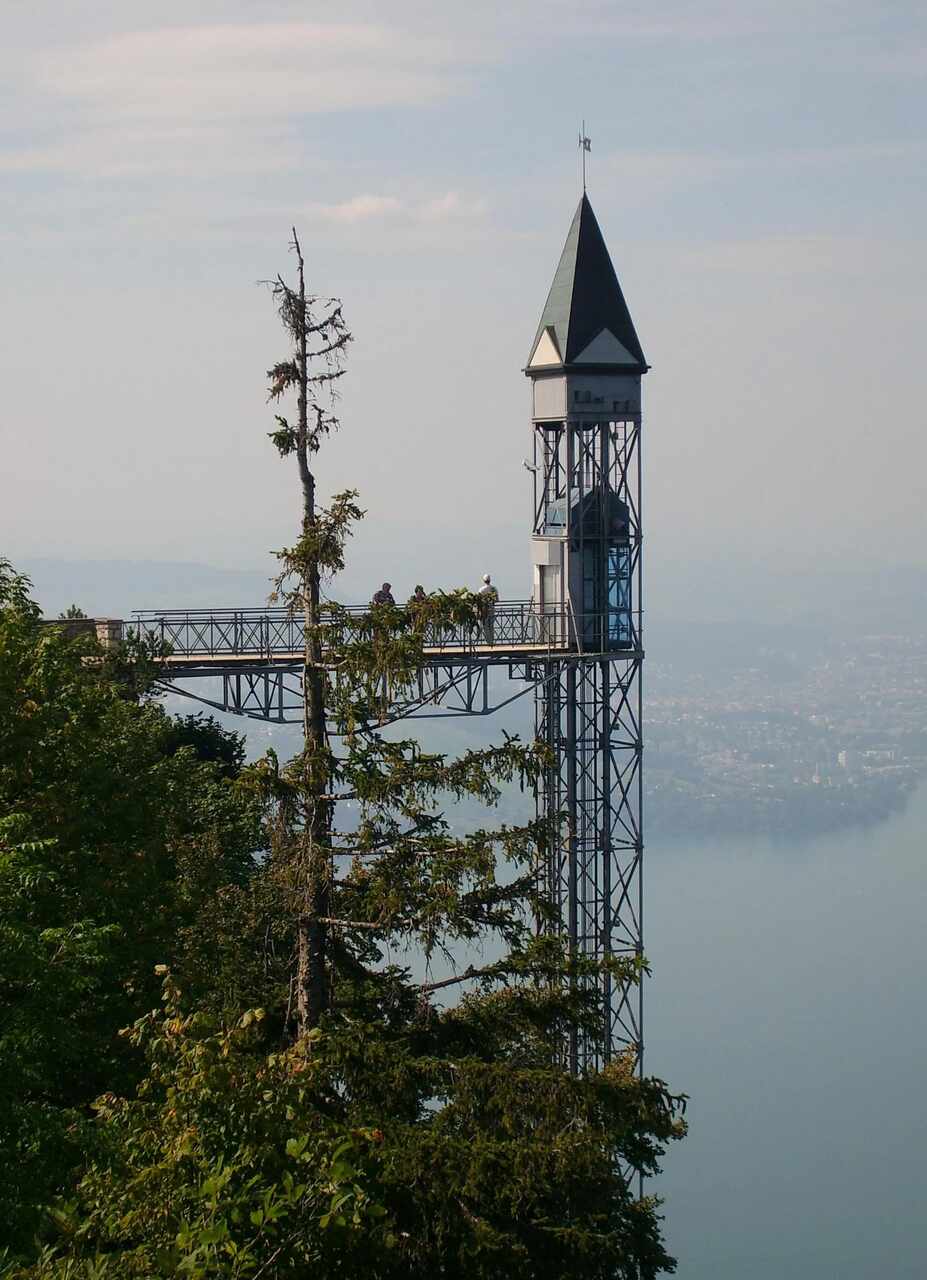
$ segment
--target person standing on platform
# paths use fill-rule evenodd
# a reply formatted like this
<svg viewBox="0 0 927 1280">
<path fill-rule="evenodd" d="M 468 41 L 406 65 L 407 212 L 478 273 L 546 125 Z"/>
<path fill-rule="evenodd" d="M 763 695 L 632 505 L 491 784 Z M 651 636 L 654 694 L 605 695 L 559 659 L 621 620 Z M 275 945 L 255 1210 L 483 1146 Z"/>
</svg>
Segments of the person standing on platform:
<svg viewBox="0 0 927 1280">
<path fill-rule="evenodd" d="M 418 584 L 407 602 L 407 610 L 412 620 L 414 629 L 420 630 L 423 624 L 423 607 L 426 603 L 428 598 L 422 585 Z"/>
<path fill-rule="evenodd" d="M 413 632 L 421 636 L 427 625 L 427 614 L 425 608 L 428 598 L 421 584 L 417 584 L 412 595 L 408 599 L 406 608 L 411 619 Z M 420 665 L 417 677 L 419 696 L 423 701 L 426 696 L 426 682 L 424 673 L 425 668 Z M 431 639 L 434 643 L 434 630 L 433 626 L 429 634 Z M 427 644 L 430 637 L 422 636 L 422 643 Z"/>
<path fill-rule="evenodd" d="M 483 575 L 483 584 L 478 593 L 480 601 L 480 612 L 484 644 L 490 645 L 494 644 L 494 631 L 495 609 L 498 598 L 498 593 L 491 581 L 489 573 Z"/>
<path fill-rule="evenodd" d="M 384 582 L 379 590 L 373 596 L 371 603 L 374 605 L 386 605 L 395 606 L 395 601 L 392 595 L 390 582 Z"/>
</svg>

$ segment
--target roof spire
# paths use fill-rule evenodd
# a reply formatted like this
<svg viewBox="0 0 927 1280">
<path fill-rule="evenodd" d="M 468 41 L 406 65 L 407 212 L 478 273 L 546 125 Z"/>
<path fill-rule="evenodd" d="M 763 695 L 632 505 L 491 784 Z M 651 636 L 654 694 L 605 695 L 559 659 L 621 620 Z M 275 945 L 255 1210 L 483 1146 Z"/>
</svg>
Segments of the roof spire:
<svg viewBox="0 0 927 1280">
<path fill-rule="evenodd" d="M 590 371 L 594 368 L 633 373 L 645 373 L 648 367 L 604 240 L 587 195 L 584 191 L 570 228 L 532 347 L 526 372 L 551 371 L 560 368 Z"/>
</svg>

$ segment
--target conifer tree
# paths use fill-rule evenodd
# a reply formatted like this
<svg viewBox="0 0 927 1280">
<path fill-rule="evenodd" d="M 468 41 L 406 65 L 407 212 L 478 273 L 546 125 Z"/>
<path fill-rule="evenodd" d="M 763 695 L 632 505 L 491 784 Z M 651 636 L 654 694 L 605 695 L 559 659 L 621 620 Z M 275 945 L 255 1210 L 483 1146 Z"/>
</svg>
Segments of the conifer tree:
<svg viewBox="0 0 927 1280">
<path fill-rule="evenodd" d="M 498 796 L 498 784 L 535 785 L 544 759 L 541 749 L 514 740 L 453 760 L 422 752 L 417 739 L 389 740 L 380 729 L 412 695 L 423 663 L 426 637 L 449 627 L 475 629 L 480 621 L 480 598 L 465 591 L 435 593 L 409 610 L 379 604 L 360 617 L 330 602 L 321 608 L 321 583 L 343 568 L 346 543 L 354 523 L 363 517 L 355 490 L 336 494 L 326 508 L 317 505 L 314 461 L 327 437 L 341 425 L 333 410 L 350 335 L 338 299 L 321 299 L 307 291 L 302 251 L 294 228 L 291 246 L 298 262 L 295 287 L 278 274 L 271 287 L 292 351 L 268 372 L 270 400 L 296 397 L 295 422 L 278 413 L 271 439 L 282 458 L 296 458 L 303 507 L 298 541 L 281 552 L 277 594 L 303 620 L 304 749 L 281 770 L 271 755 L 263 770 L 273 862 L 296 919 L 295 1009 L 299 1034 L 316 1028 L 341 984 L 343 999 L 361 974 L 370 979 L 363 961 L 374 940 L 401 937 L 431 953 L 441 937 L 477 941 L 487 928 L 501 929 L 508 943 L 526 941 L 530 926 L 523 909 L 528 900 L 536 908 L 532 859 L 544 836 L 540 823 L 452 839 L 436 800 L 470 798 L 490 806 Z M 522 865 L 522 874 L 504 885 L 496 880 L 498 853 Z M 359 822 L 335 826 L 337 815 L 358 814 Z"/>
<path fill-rule="evenodd" d="M 278 582 L 290 608 L 301 612 L 304 621 L 303 696 L 303 749 L 291 769 L 292 799 L 298 799 L 296 821 L 291 825 L 288 865 L 297 924 L 296 1011 L 301 1034 L 316 1026 L 329 1001 L 326 973 L 332 849 L 331 842 L 333 762 L 326 705 L 327 681 L 322 648 L 320 585 L 323 573 L 332 573 L 342 566 L 343 541 L 351 519 L 360 517 L 351 493 L 337 495 L 329 509 L 318 509 L 312 460 L 326 437 L 340 425 L 332 410 L 338 380 L 344 373 L 343 355 L 351 339 L 339 301 L 307 294 L 303 253 L 294 227 L 291 246 L 297 261 L 297 285 L 293 289 L 279 273 L 271 286 L 280 317 L 293 349 L 268 372 L 270 398 L 276 402 L 289 392 L 296 394 L 296 419 L 294 425 L 280 414 L 271 437 L 281 457 L 296 457 L 303 504 L 299 537 L 295 545 L 279 553 L 283 568 Z"/>
</svg>

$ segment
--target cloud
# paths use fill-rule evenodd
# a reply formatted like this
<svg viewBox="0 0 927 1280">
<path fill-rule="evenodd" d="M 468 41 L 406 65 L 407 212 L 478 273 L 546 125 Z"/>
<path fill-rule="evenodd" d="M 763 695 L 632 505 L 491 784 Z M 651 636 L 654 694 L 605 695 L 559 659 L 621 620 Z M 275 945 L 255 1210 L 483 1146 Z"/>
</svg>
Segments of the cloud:
<svg viewBox="0 0 927 1280">
<path fill-rule="evenodd" d="M 378 23 L 256 22 L 174 27 L 124 33 L 90 42 L 42 48 L 18 72 L 20 108 L 26 126 L 20 142 L 0 157 L 0 168 L 12 172 L 67 172 L 96 177 L 173 172 L 191 174 L 284 168 L 298 161 L 302 120 L 311 115 L 379 108 L 427 105 L 464 89 L 470 69 L 483 56 L 476 42 L 458 41 Z"/>
<path fill-rule="evenodd" d="M 447 94 L 455 83 L 456 53 L 450 42 L 373 24 L 255 23 L 170 28 L 126 33 L 93 43 L 42 52 L 36 65 L 36 82 L 45 92 L 134 119 L 220 119 L 330 111 L 428 101 Z"/>
<path fill-rule="evenodd" d="M 406 200 L 387 195 L 361 194 L 341 202 L 330 204 L 314 203 L 308 206 L 307 213 L 338 223 L 350 224 L 388 218 L 399 218 L 409 222 L 438 223 L 482 217 L 486 210 L 486 202 L 481 199 L 470 199 L 455 191 L 449 191 L 440 196 Z"/>
<path fill-rule="evenodd" d="M 152 174 L 182 176 L 189 181 L 198 176 L 225 174 L 262 174 L 298 167 L 301 155 L 295 139 L 280 131 L 251 127 L 238 129 L 232 145 L 226 126 L 204 122 L 191 126 L 167 123 L 146 125 L 99 124 L 57 134 L 54 142 L 30 145 L 0 153 L 0 172 L 25 174 L 34 173 L 75 174 L 99 179 L 128 178 Z"/>
<path fill-rule="evenodd" d="M 418 210 L 418 215 L 423 221 L 438 222 L 462 218 L 478 218 L 486 213 L 486 202 L 482 199 L 469 199 L 462 197 L 457 191 L 450 191 L 442 196 L 425 201 Z"/>
<path fill-rule="evenodd" d="M 400 212 L 402 208 L 401 202 L 393 197 L 368 194 L 361 194 L 339 203 L 331 204 L 316 204 L 310 207 L 312 211 L 337 222 L 352 223 L 379 218 Z"/>
</svg>

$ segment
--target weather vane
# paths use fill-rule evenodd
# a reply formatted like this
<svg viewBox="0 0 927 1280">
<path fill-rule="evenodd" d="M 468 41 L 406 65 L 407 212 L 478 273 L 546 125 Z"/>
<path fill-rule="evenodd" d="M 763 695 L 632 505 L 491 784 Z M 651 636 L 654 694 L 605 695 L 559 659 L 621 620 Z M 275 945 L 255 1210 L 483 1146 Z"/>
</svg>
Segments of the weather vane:
<svg viewBox="0 0 927 1280">
<path fill-rule="evenodd" d="M 579 145 L 582 155 L 582 168 L 583 190 L 585 194 L 586 188 L 586 154 L 591 152 L 591 139 L 586 135 L 585 126 L 585 122 L 583 119 L 582 128 L 579 137 Z"/>
</svg>

